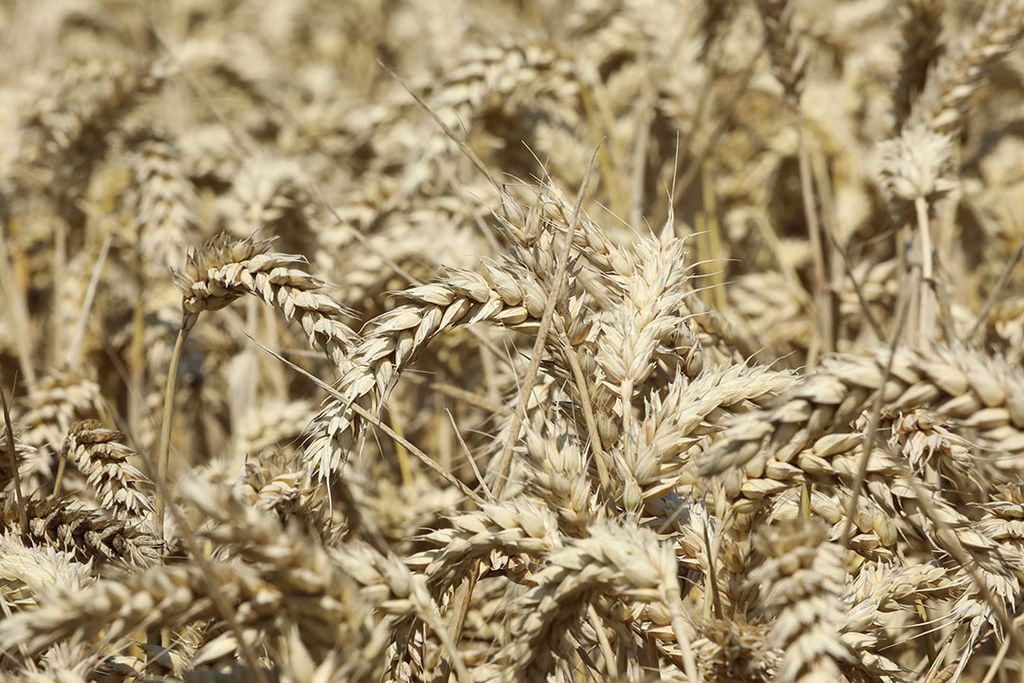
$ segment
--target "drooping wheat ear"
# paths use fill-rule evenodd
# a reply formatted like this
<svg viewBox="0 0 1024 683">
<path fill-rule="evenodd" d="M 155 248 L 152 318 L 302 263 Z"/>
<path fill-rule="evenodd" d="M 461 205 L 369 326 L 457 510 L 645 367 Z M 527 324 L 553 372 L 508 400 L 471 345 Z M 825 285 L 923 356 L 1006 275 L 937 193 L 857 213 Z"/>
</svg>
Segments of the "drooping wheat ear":
<svg viewBox="0 0 1024 683">
<path fill-rule="evenodd" d="M 340 473 L 348 454 L 354 447 L 366 423 L 354 413 L 352 406 L 356 404 L 373 413 L 393 386 L 399 374 L 434 337 L 451 329 L 486 321 L 525 331 L 536 331 L 545 306 L 547 292 L 530 271 L 509 258 L 498 262 L 484 262 L 484 274 L 462 270 L 449 270 L 436 281 L 407 289 L 399 295 L 412 303 L 398 307 L 371 320 L 364 330 L 364 340 L 352 350 L 352 369 L 343 376 L 337 388 L 343 398 L 329 402 L 318 417 L 305 452 L 306 461 L 324 481 L 334 472 Z M 582 301 L 565 290 L 557 310 L 571 341 L 577 343 L 589 333 L 589 325 L 582 314 Z M 537 249 L 552 245 L 549 235 Z"/>
<path fill-rule="evenodd" d="M 429 102 L 449 127 L 456 129 L 461 123 L 476 117 L 481 110 L 494 107 L 496 103 L 508 107 L 543 94 L 552 94 L 564 102 L 574 103 L 577 90 L 572 61 L 553 46 L 537 42 L 502 41 L 500 46 L 483 48 L 474 46 L 466 51 L 462 64 L 447 75 L 445 79 L 435 85 L 435 94 Z"/>
<path fill-rule="evenodd" d="M 769 643 L 784 652 L 777 679 L 786 683 L 846 680 L 840 667 L 856 662 L 854 655 L 840 637 L 840 627 L 844 620 L 844 607 L 841 597 L 844 593 L 845 573 L 843 566 L 844 549 L 837 544 L 828 542 L 827 528 L 821 522 L 800 519 L 774 527 L 765 527 L 756 538 L 757 549 L 765 558 L 764 563 L 750 572 L 749 581 L 760 588 L 763 608 L 777 616 L 769 635 Z"/>
<path fill-rule="evenodd" d="M 33 542 L 71 553 L 80 561 L 94 560 L 98 562 L 124 563 L 136 566 L 146 566 L 158 561 L 158 541 L 147 531 L 134 524 L 113 518 L 92 506 L 66 497 L 42 497 L 34 496 L 25 500 L 28 519 L 28 529 L 23 531 Z M 17 511 L 12 509 L 11 500 L 5 500 L 2 523 L 4 529 L 18 528 Z"/>
<path fill-rule="evenodd" d="M 947 598 L 956 588 L 944 568 L 934 563 L 904 566 L 886 563 L 869 563 L 862 566 L 848 588 L 847 594 L 857 606 L 869 601 L 874 606 L 868 611 L 871 617 L 878 617 L 878 610 L 912 609 L 920 591 L 926 590 L 936 598 Z M 847 623 L 855 622 L 861 610 L 856 607 L 848 613 Z"/>
<path fill-rule="evenodd" d="M 477 263 L 466 258 L 468 254 L 478 253 L 482 245 L 471 208 L 449 197 L 442 197 L 428 201 L 419 200 L 412 206 L 389 215 L 384 225 L 362 244 L 355 242 L 351 232 L 345 232 L 332 225 L 321 227 L 319 231 L 323 243 L 330 246 L 317 252 L 316 263 L 324 272 L 339 273 L 337 284 L 341 291 L 339 298 L 341 302 L 358 310 L 375 313 L 382 310 L 382 294 L 388 290 L 413 285 L 392 268 L 392 263 L 411 276 L 426 280 L 434 276 L 441 266 L 468 267 Z"/>
<path fill-rule="evenodd" d="M 245 103 L 240 110 L 247 118 L 248 125 L 265 125 L 267 114 L 264 108 L 268 103 L 269 95 L 266 91 L 272 68 L 262 52 L 257 48 L 255 36 L 241 32 L 217 39 L 204 39 L 196 37 L 181 44 L 174 54 L 188 73 L 200 79 L 210 87 L 223 91 L 229 91 Z"/>
<path fill-rule="evenodd" d="M 494 553 L 514 558 L 524 555 L 534 557 L 548 553 L 561 544 L 554 515 L 549 511 L 526 502 L 488 504 L 478 512 L 470 513 L 451 518 L 452 528 L 434 531 L 421 537 L 423 541 L 435 547 L 412 556 L 406 563 L 414 570 L 422 570 L 433 593 L 438 595 L 463 579 L 478 561 Z"/>
<path fill-rule="evenodd" d="M 964 124 L 970 98 L 985 83 L 989 70 L 1018 44 L 1024 34 L 1024 3 L 1020 0 L 993 0 L 986 8 L 975 28 L 959 47 L 948 50 L 929 75 L 923 91 L 915 103 L 908 123 L 925 126 L 938 133 L 948 134 L 956 140 Z"/>
<path fill-rule="evenodd" d="M 800 45 L 800 35 L 794 24 L 795 4 L 794 0 L 758 0 L 757 5 L 761 15 L 764 28 L 764 40 L 771 62 L 774 74 L 783 86 L 787 98 L 794 103 L 798 102 L 803 86 L 806 57 Z"/>
<path fill-rule="evenodd" d="M 828 359 L 819 371 L 802 379 L 796 386 L 782 394 L 771 409 L 753 412 L 737 417 L 723 435 L 723 439 L 698 459 L 698 467 L 703 474 L 716 474 L 748 463 L 760 453 L 770 451 L 779 462 L 788 462 L 820 436 L 839 429 L 845 430 L 860 414 L 876 391 L 883 391 L 883 405 L 886 410 L 907 410 L 919 407 L 962 420 L 963 424 L 974 429 L 983 443 L 1015 453 L 1024 448 L 1024 376 L 1001 361 L 970 351 L 959 352 L 935 346 L 929 351 L 898 349 L 888 381 L 882 385 L 888 349 L 883 349 L 876 359 L 841 354 Z"/>
<path fill-rule="evenodd" d="M 147 135 L 133 144 L 129 159 L 129 165 L 134 177 L 134 210 L 138 235 L 137 251 L 142 258 L 142 266 L 149 281 L 158 281 L 166 277 L 169 269 L 179 269 L 185 264 L 183 259 L 196 227 L 195 205 L 197 200 L 194 187 L 185 172 L 181 153 L 175 146 L 155 135 Z"/>
<path fill-rule="evenodd" d="M 811 481 L 815 484 L 808 505 L 810 512 L 832 524 L 838 524 L 846 519 L 846 505 L 850 498 L 849 488 L 856 476 L 863 451 L 863 434 L 853 431 L 824 435 L 787 462 L 766 453 L 746 464 L 744 470 L 733 470 L 723 478 L 732 511 L 745 514 L 767 509 L 771 510 L 770 517 L 784 518 L 798 515 L 804 502 L 800 498 L 799 488 Z M 890 496 L 879 497 L 887 503 L 883 512 L 870 500 L 860 499 L 853 520 L 859 533 L 849 546 L 856 550 L 865 543 L 872 543 L 871 549 L 894 547 L 897 534 L 894 524 Z M 868 491 L 886 491 L 888 484 L 901 470 L 894 457 L 880 447 L 873 447 L 866 474 Z"/>
<path fill-rule="evenodd" d="M 253 295 L 281 312 L 287 321 L 298 320 L 312 345 L 323 350 L 329 360 L 340 375 L 349 369 L 348 351 L 357 335 L 339 319 L 346 314 L 345 309 L 322 291 L 324 282 L 295 267 L 306 262 L 303 257 L 269 252 L 271 241 L 257 241 L 252 238 L 234 240 L 222 233 L 199 249 L 189 251 L 185 271 L 175 273 L 175 278 L 182 292 L 183 319 L 172 355 L 165 394 L 160 443 L 158 450 L 158 483 L 166 484 L 175 381 L 185 339 L 203 311 L 221 309 L 245 294 Z M 163 528 L 163 496 L 157 496 L 157 526 Z"/>
<path fill-rule="evenodd" d="M 625 503 L 626 510 L 657 514 L 658 503 L 673 493 L 690 462 L 689 451 L 696 448 L 701 439 L 720 430 L 720 423 L 733 416 L 768 405 L 778 394 L 794 385 L 795 377 L 790 373 L 757 366 L 749 368 L 742 365 L 734 365 L 721 368 L 711 367 L 691 380 L 680 374 L 663 390 L 649 397 L 645 403 L 643 417 L 632 424 L 613 453 L 618 464 L 617 474 L 636 484 L 639 498 Z"/>
<path fill-rule="evenodd" d="M 882 562 L 871 562 L 863 565 L 853 580 L 849 581 L 844 599 L 846 606 L 840 637 L 856 654 L 863 668 L 877 675 L 890 676 L 895 680 L 906 680 L 910 672 L 888 657 L 884 635 L 887 623 L 892 623 L 894 618 L 909 617 L 921 604 L 922 596 L 935 600 L 947 600 L 960 589 L 945 568 L 932 563 L 904 566 Z"/>
<path fill-rule="evenodd" d="M 287 321 L 297 320 L 307 336 L 311 345 L 324 351 L 328 359 L 339 372 L 349 369 L 348 352 L 357 335 L 340 320 L 346 315 L 345 309 L 322 291 L 326 283 L 296 267 L 307 262 L 305 257 L 269 252 L 271 241 L 258 241 L 251 238 L 240 240 L 221 234 L 199 249 L 190 250 L 185 270 L 174 274 L 182 294 L 182 305 L 186 319 L 195 319 L 202 311 L 222 309 L 243 295 L 252 295 L 281 312 Z"/>
<path fill-rule="evenodd" d="M 115 430 L 103 428 L 97 420 L 85 420 L 72 426 L 64 445 L 65 454 L 87 478 L 87 482 L 94 492 L 100 507 L 116 519 L 131 523 L 138 523 L 152 514 L 154 510 L 150 492 L 151 484 L 145 477 L 129 460 L 137 457 L 134 449 L 122 443 L 123 434 Z"/>
<path fill-rule="evenodd" d="M 567 652 L 566 633 L 577 626 L 583 609 L 600 595 L 616 596 L 642 603 L 660 603 L 657 607 L 666 612 L 682 651 L 689 680 L 697 680 L 696 666 L 689 648 L 690 630 L 683 613 L 675 553 L 670 545 L 659 543 L 653 533 L 646 529 L 608 524 L 592 526 L 590 538 L 566 540 L 565 546 L 556 549 L 547 556 L 542 569 L 530 578 L 537 585 L 513 604 L 511 633 L 516 637 L 500 654 L 500 661 L 509 666 L 509 680 L 542 679 L 554 664 L 552 655 Z"/>
<path fill-rule="evenodd" d="M 500 46 L 470 46 L 460 57 L 460 63 L 443 77 L 412 85 L 412 90 L 421 95 L 431 110 L 449 129 L 461 132 L 489 110 L 510 110 L 543 96 L 570 109 L 576 105 L 577 88 L 572 61 L 551 46 L 535 42 L 502 41 Z M 346 118 L 345 126 L 353 131 L 357 139 L 382 140 L 394 145 L 395 141 L 412 141 L 399 146 L 396 152 L 405 153 L 413 146 L 417 152 L 415 163 L 406 162 L 401 184 L 406 195 L 427 180 L 437 158 L 456 149 L 456 144 L 431 122 L 425 136 L 419 119 L 409 116 L 408 109 L 416 105 L 407 94 L 402 93 L 390 102 L 354 110 Z M 381 126 L 389 127 L 391 135 L 380 135 Z M 390 162 L 393 152 L 384 159 Z"/>
<path fill-rule="evenodd" d="M 913 102 L 924 87 L 929 69 L 941 53 L 943 48 L 940 38 L 942 30 L 942 18 L 945 11 L 946 0 L 902 0 L 899 8 L 902 16 L 899 79 L 895 90 L 894 101 L 895 129 L 899 130 L 910 114 Z"/>
</svg>

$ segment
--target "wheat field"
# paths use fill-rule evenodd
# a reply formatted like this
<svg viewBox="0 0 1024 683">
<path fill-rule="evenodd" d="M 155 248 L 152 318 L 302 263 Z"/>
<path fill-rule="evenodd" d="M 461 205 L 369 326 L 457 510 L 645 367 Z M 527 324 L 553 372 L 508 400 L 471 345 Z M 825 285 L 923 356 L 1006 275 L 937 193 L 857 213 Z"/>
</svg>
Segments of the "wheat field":
<svg viewBox="0 0 1024 683">
<path fill-rule="evenodd" d="M 1003 683 L 1024 680 L 1024 34 L 1023 0 L 0 0 L 0 681 L 251 681 L 257 683 L 400 681 Z"/>
</svg>

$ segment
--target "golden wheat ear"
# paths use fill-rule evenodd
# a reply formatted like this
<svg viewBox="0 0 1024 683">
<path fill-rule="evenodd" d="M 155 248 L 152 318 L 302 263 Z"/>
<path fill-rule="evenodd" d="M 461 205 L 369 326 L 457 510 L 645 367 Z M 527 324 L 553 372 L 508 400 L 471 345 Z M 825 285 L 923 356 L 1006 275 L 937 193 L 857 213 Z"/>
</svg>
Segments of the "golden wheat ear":
<svg viewBox="0 0 1024 683">
<path fill-rule="evenodd" d="M 0 527 L 0 683 L 235 680 L 259 683 L 825 683 L 1005 683 L 1024 667 L 1024 464 L 1024 0 L 179 0 L 0 0 Z"/>
</svg>

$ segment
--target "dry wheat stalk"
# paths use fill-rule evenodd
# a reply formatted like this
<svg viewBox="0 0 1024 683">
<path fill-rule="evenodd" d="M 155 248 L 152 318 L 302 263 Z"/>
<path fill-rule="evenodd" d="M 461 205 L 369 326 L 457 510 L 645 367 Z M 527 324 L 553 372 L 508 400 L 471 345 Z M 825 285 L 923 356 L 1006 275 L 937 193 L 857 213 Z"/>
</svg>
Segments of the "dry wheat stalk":
<svg viewBox="0 0 1024 683">
<path fill-rule="evenodd" d="M 309 182 L 304 176 L 300 166 L 293 161 L 258 157 L 245 160 L 235 177 L 230 194 L 222 203 L 221 210 L 230 233 L 242 239 L 260 230 L 263 234 L 284 236 L 284 247 L 290 251 L 307 248 L 310 242 L 316 243 L 316 236 L 310 234 L 316 217 L 312 198 L 306 188 Z"/>
</svg>

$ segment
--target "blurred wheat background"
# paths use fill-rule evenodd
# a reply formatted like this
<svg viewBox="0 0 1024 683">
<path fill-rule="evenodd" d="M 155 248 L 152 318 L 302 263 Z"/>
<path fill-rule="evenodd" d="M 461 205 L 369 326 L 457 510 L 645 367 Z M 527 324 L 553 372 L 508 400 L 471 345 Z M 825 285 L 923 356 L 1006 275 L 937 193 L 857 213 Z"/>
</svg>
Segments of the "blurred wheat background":
<svg viewBox="0 0 1024 683">
<path fill-rule="evenodd" d="M 978 682 L 1024 681 L 1024 265 L 1024 0 L 173 0 L 5 0 L 0 3 L 0 334 L 0 681 L 399 681 Z"/>
</svg>

